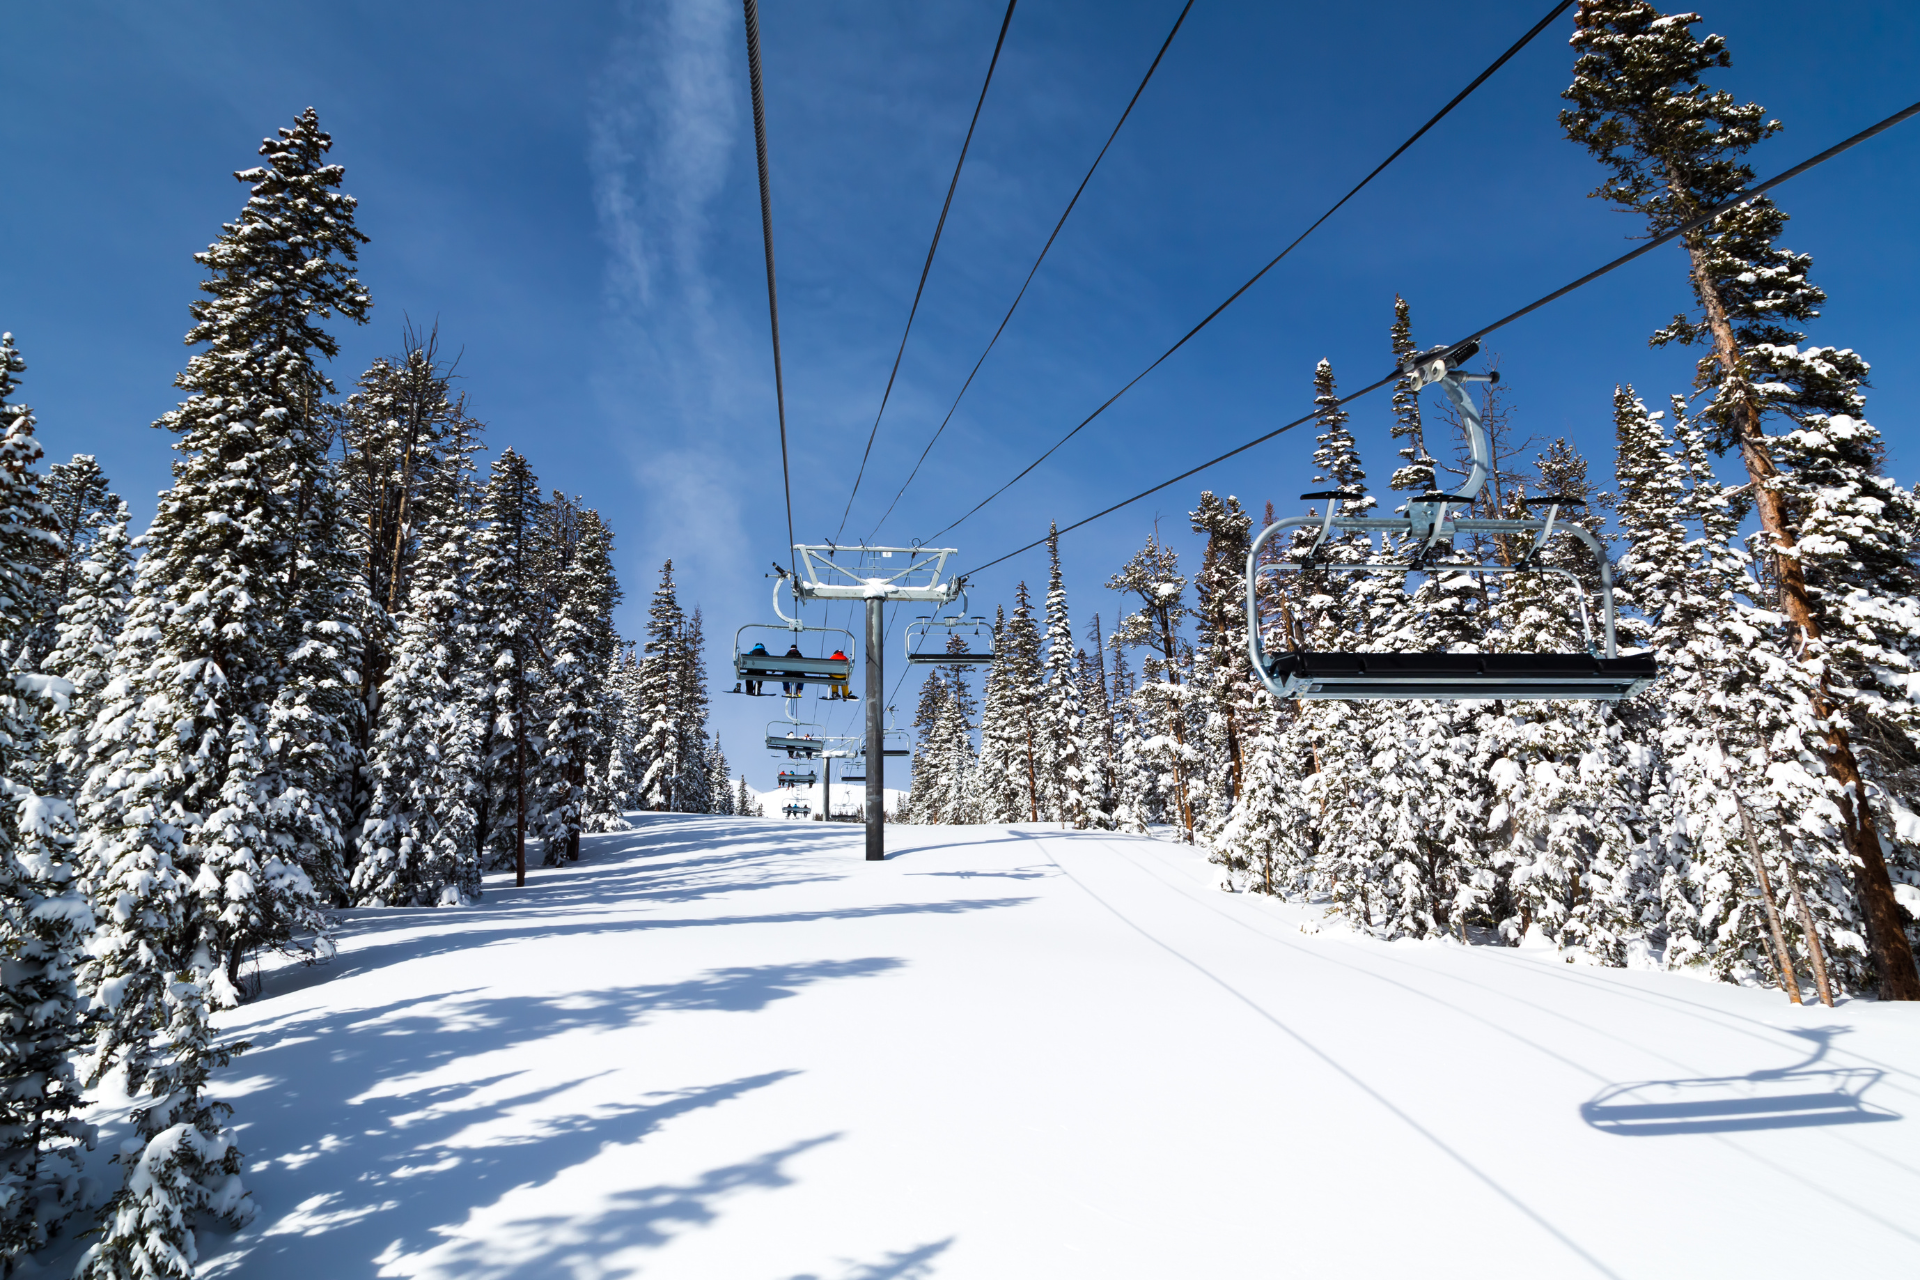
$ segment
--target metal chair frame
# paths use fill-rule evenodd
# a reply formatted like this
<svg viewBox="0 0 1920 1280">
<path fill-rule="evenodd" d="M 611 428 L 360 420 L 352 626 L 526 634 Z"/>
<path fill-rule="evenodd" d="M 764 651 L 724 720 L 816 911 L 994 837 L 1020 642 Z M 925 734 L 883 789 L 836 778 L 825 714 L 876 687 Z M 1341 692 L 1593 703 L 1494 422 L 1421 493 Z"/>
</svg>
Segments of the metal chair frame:
<svg viewBox="0 0 1920 1280">
<path fill-rule="evenodd" d="M 1453 403 L 1466 429 L 1470 468 L 1458 493 L 1422 493 L 1409 502 L 1406 517 L 1340 517 L 1338 504 L 1364 495 L 1339 491 L 1304 495 L 1326 501 L 1325 514 L 1285 519 L 1266 527 L 1250 546 L 1247 564 L 1248 651 L 1256 676 L 1276 698 L 1357 700 L 1421 698 L 1450 699 L 1567 699 L 1616 700 L 1643 689 L 1657 674 L 1650 655 L 1619 656 L 1611 564 L 1600 541 L 1582 525 L 1558 521 L 1563 502 L 1552 498 L 1532 500 L 1549 508 L 1545 520 L 1458 518 L 1450 509 L 1468 510 L 1492 472 L 1490 441 L 1464 383 L 1497 381 L 1498 374 L 1464 374 L 1455 367 L 1478 351 L 1476 343 L 1457 348 L 1440 347 L 1405 358 L 1400 368 L 1416 390 L 1438 382 Z M 1345 573 L 1402 572 L 1495 574 L 1543 573 L 1572 581 L 1587 654 L 1478 654 L 1308 653 L 1304 635 L 1288 634 L 1289 654 L 1271 658 L 1265 647 L 1258 589 L 1262 576 L 1288 569 Z M 1597 647 L 1583 582 L 1570 570 L 1536 563 L 1554 534 L 1573 535 L 1593 556 L 1599 583 L 1602 643 Z M 1530 547 L 1513 565 L 1497 565 L 1436 559 L 1459 533 L 1532 534 Z M 1333 563 L 1316 559 L 1334 532 L 1365 532 L 1371 554 L 1375 535 L 1397 536 L 1419 547 L 1412 560 Z M 1304 561 L 1259 562 L 1262 552 L 1275 537 L 1290 530 L 1319 527 Z"/>
</svg>

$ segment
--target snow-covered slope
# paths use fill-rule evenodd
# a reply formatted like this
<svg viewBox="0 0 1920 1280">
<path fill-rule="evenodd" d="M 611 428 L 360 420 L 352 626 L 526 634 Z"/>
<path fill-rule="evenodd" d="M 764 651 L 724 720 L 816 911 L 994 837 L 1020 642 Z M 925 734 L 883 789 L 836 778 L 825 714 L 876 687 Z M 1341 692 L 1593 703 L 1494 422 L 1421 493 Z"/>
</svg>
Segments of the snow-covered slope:
<svg viewBox="0 0 1920 1280">
<path fill-rule="evenodd" d="M 268 1277 L 677 1277 L 719 1280 L 1344 1276 L 1741 1277 L 1911 1273 L 1920 1239 L 1920 1008 L 1853 1002 L 1833 1011 L 1668 974 L 1573 967 L 1552 952 L 1379 943 L 1313 924 L 1315 911 L 1215 891 L 1205 865 L 1173 843 L 1027 828 L 889 828 L 890 861 L 862 862 L 858 827 L 649 814 L 632 834 L 589 839 L 582 864 L 533 871 L 524 891 L 491 880 L 480 908 L 347 912 L 341 956 L 327 967 L 270 975 L 265 996 L 224 1019 L 255 1046 L 215 1083 L 236 1105 L 259 1219 L 239 1235 L 203 1234 L 208 1274 Z"/>
</svg>

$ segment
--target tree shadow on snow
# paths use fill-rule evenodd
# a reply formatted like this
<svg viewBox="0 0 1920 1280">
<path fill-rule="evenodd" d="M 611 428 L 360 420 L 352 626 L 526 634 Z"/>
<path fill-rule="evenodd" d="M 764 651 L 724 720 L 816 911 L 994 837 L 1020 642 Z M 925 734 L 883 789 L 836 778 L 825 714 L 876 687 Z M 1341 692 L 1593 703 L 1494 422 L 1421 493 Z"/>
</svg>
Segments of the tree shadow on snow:
<svg viewBox="0 0 1920 1280">
<path fill-rule="evenodd" d="M 1784 1068 L 1755 1070 L 1747 1075 L 1647 1081 L 1609 1086 L 1580 1107 L 1583 1120 L 1603 1132 L 1629 1136 L 1666 1136 L 1876 1123 L 1902 1120 L 1903 1116 L 1867 1102 L 1864 1096 L 1886 1073 L 1870 1067 L 1819 1067 L 1840 1028 L 1795 1030 L 1791 1033 L 1815 1041 L 1810 1057 Z"/>
<path fill-rule="evenodd" d="M 953 1237 L 921 1245 L 909 1250 L 889 1254 L 878 1262 L 856 1265 L 842 1274 L 839 1280 L 923 1280 L 933 1274 L 933 1261 L 953 1245 Z M 825 1280 L 813 1272 L 793 1276 L 789 1280 Z"/>
<path fill-rule="evenodd" d="M 765 840 L 766 824 L 678 815 L 639 815 L 643 822 L 637 831 L 589 838 L 596 842 L 619 842 L 613 849 L 594 843 L 588 860 L 531 876 L 526 889 L 493 888 L 478 905 L 462 908 L 370 908 L 337 913 L 338 956 L 320 965 L 284 967 L 264 974 L 264 995 L 280 995 L 410 959 L 481 948 L 530 936 L 555 937 L 662 929 L 847 920 L 904 914 L 948 914 L 1019 905 L 1029 899 L 1005 898 L 883 904 L 811 911 L 675 917 L 651 914 L 656 909 L 693 905 L 718 897 L 844 878 L 844 872 L 800 863 L 791 857 L 793 843 L 821 845 L 847 839 L 835 833 L 778 833 L 780 840 Z"/>
<path fill-rule="evenodd" d="M 234 1067 L 247 1091 L 241 1100 L 239 1144 L 250 1162 L 249 1182 L 262 1212 L 242 1233 L 202 1232 L 203 1275 L 371 1275 L 375 1260 L 411 1256 L 445 1244 L 450 1231 L 515 1187 L 544 1184 L 610 1146 L 636 1143 L 676 1116 L 725 1104 L 797 1073 L 775 1071 L 616 1102 L 567 1101 L 564 1095 L 602 1073 L 585 1071 L 556 1082 L 546 1072 L 538 1085 L 520 1068 L 451 1082 L 435 1073 L 464 1059 L 498 1053 L 506 1063 L 555 1060 L 538 1042 L 581 1030 L 628 1028 L 658 1013 L 683 1010 L 756 1011 L 821 982 L 881 974 L 901 966 L 895 957 L 719 969 L 679 983 L 610 988 L 551 996 L 487 997 L 464 991 L 361 1009 L 312 1011 L 247 1031 L 254 1046 Z M 608 1213 L 601 1229 L 608 1248 L 662 1241 L 670 1225 L 710 1220 L 712 1199 L 743 1187 L 785 1185 L 780 1163 L 830 1135 L 711 1173 L 691 1186 L 628 1193 L 622 1202 L 632 1221 Z"/>
</svg>

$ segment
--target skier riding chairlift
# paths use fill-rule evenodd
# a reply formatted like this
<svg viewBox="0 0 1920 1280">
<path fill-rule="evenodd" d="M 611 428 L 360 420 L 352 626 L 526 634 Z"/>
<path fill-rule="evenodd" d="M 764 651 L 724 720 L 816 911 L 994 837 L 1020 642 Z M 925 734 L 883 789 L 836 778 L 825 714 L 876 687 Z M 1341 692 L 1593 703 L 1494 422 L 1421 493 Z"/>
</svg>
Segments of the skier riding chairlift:
<svg viewBox="0 0 1920 1280">
<path fill-rule="evenodd" d="M 791 697 L 798 696 L 804 692 L 805 684 L 801 682 L 783 682 L 782 687 L 784 695 Z M 797 643 L 794 643 L 783 656 L 789 658 L 800 658 L 804 657 Z"/>
<path fill-rule="evenodd" d="M 757 696 L 761 695 L 763 682 L 751 679 L 744 681 L 747 694 Z M 757 656 L 762 657 L 771 656 L 763 643 L 756 643 L 748 653 L 750 657 Z"/>
<path fill-rule="evenodd" d="M 843 676 L 836 679 L 829 679 L 829 698 L 840 700 L 858 700 L 856 695 L 852 695 L 849 690 L 847 677 Z M 832 660 L 843 662 L 849 661 L 844 650 L 836 649 L 831 656 Z"/>
</svg>

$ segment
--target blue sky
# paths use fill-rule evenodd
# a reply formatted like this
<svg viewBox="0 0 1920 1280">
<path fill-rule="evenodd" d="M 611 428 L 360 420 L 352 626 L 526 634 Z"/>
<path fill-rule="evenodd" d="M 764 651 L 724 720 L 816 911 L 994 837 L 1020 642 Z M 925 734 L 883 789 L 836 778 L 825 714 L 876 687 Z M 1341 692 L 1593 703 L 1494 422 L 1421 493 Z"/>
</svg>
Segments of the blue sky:
<svg viewBox="0 0 1920 1280">
<path fill-rule="evenodd" d="M 172 404 L 200 250 L 235 212 L 258 138 L 315 105 L 360 205 L 373 323 L 343 334 L 338 384 L 396 346 L 404 321 L 438 322 L 493 447 L 519 447 L 548 485 L 581 495 L 613 522 L 626 595 L 621 627 L 636 636 L 662 559 L 674 557 L 685 603 L 706 609 L 717 691 L 734 626 L 767 619 L 765 571 L 785 542 L 740 9 L 732 0 L 657 0 L 632 4 L 13 4 L 0 146 L 8 196 L 0 206 L 0 327 L 16 333 L 48 453 L 95 452 L 143 522 L 168 479 L 169 437 L 147 425 Z M 1160 353 L 1551 6 L 1544 0 L 1317 5 L 1200 0 L 995 352 L 881 538 L 923 537 L 963 512 Z M 978 564 L 1303 412 L 1322 356 L 1350 389 L 1385 373 L 1392 298 L 1406 295 L 1423 345 L 1467 332 L 1619 253 L 1634 223 L 1585 197 L 1599 171 L 1554 123 L 1571 64 L 1564 18 L 1202 335 L 1036 473 L 946 538 Z M 824 540 L 838 525 L 1003 9 L 998 0 L 809 4 L 765 0 L 762 17 L 797 523 L 802 541 Z M 867 534 L 919 453 L 1179 9 L 1179 0 L 1028 0 L 1018 8 L 847 537 Z M 1812 340 L 1859 349 L 1876 367 L 1869 415 L 1889 437 L 1894 474 L 1918 480 L 1914 206 L 1920 201 L 1920 122 L 1912 122 L 1776 192 L 1832 301 Z M 1753 158 L 1768 176 L 1908 103 L 1920 78 L 1920 8 L 1893 0 L 1816 8 L 1783 0 L 1719 0 L 1704 11 L 1736 59 L 1715 83 L 1764 105 L 1788 127 Z M 1688 302 L 1678 250 L 1663 250 L 1494 338 L 1524 434 L 1573 439 L 1607 472 L 1613 384 L 1631 380 L 1650 401 L 1688 388 L 1690 355 L 1648 351 L 1644 336 Z M 1062 548 L 1078 625 L 1120 603 L 1101 584 L 1155 525 L 1186 549 L 1186 516 L 1202 486 L 1290 509 L 1310 478 L 1311 437 L 1297 432 L 1071 536 Z M 752 747 L 774 703 L 716 696 L 716 719 L 734 758 L 762 785 L 776 768 Z M 1356 406 L 1355 427 L 1375 481 L 1392 470 L 1384 397 Z M 980 577 L 972 601 L 983 612 L 1046 569 L 1038 551 Z M 910 718 L 916 676 L 897 699 Z"/>
</svg>

